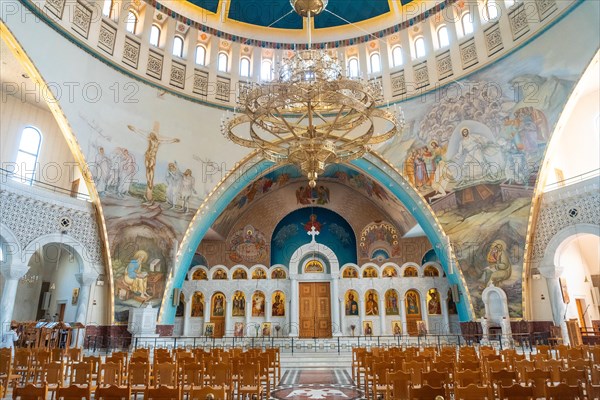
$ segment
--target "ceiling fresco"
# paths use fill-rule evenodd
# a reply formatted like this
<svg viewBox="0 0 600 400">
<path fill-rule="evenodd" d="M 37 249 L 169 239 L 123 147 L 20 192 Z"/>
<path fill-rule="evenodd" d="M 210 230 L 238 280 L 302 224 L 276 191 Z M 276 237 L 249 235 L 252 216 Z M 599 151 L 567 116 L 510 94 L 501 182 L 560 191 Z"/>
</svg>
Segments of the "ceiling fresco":
<svg viewBox="0 0 600 400">
<path fill-rule="evenodd" d="M 245 215 L 250 212 L 253 214 L 257 212 L 257 204 L 261 203 L 273 213 L 278 215 L 299 208 L 322 206 L 335 210 L 343 215 L 352 207 L 348 200 L 354 200 L 357 194 L 367 200 L 364 204 L 369 203 L 378 209 L 379 215 L 392 222 L 397 226 L 402 234 L 409 230 L 417 223 L 395 196 L 390 195 L 386 189 L 363 174 L 344 165 L 330 165 L 319 179 L 315 188 L 311 189 L 307 184 L 307 179 L 301 175 L 299 170 L 293 166 L 285 166 L 267 174 L 246 187 L 227 207 L 213 224 L 212 229 L 224 237 L 228 236 L 232 228 L 242 223 L 249 223 L 252 218 Z M 284 192 L 273 196 L 267 196 L 280 191 Z M 277 207 L 273 206 L 273 201 L 277 201 Z M 261 200 L 268 197 L 267 201 Z M 368 223 L 372 220 L 360 223 Z"/>
</svg>

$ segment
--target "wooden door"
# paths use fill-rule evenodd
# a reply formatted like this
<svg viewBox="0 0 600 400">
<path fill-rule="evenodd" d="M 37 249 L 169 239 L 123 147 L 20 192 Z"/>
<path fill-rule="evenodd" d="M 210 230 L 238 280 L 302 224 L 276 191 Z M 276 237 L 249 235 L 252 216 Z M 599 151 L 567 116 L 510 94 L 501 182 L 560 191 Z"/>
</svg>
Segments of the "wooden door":
<svg viewBox="0 0 600 400">
<path fill-rule="evenodd" d="M 210 322 L 214 323 L 213 337 L 219 338 L 225 336 L 225 320 L 226 300 L 224 294 L 220 293 L 217 293 L 213 295 L 211 307 L 211 317 Z"/>
<path fill-rule="evenodd" d="M 66 305 L 65 303 L 62 303 L 58 305 L 58 321 L 63 322 L 65 313 Z"/>
<path fill-rule="evenodd" d="M 305 338 L 327 338 L 332 336 L 331 321 L 330 283 L 326 282 L 318 282 L 316 283 L 299 283 L 299 293 L 300 313 L 299 317 L 300 329 L 300 337 Z"/>
<path fill-rule="evenodd" d="M 419 329 L 421 324 L 422 327 L 422 317 L 421 302 L 419 293 L 415 290 L 410 290 L 406 292 L 404 305 L 407 325 L 407 331 L 408 335 L 413 336 L 419 335 Z"/>
</svg>

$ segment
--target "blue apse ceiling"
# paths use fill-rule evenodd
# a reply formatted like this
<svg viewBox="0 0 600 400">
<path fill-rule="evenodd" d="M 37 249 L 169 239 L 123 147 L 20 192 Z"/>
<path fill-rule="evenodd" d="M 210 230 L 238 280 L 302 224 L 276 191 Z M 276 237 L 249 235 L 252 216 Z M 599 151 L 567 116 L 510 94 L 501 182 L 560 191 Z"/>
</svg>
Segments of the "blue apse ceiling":
<svg viewBox="0 0 600 400">
<path fill-rule="evenodd" d="M 228 17 L 233 20 L 263 27 L 270 27 L 288 29 L 302 29 L 303 25 L 302 18 L 293 12 L 289 0 L 230 0 Z M 326 11 L 315 17 L 315 25 L 316 29 L 334 27 L 362 21 L 390 12 L 389 0 L 329 0 Z M 192 4 L 216 14 L 219 4 L 219 0 L 187 0 Z M 402 6 L 416 0 L 399 0 Z"/>
</svg>

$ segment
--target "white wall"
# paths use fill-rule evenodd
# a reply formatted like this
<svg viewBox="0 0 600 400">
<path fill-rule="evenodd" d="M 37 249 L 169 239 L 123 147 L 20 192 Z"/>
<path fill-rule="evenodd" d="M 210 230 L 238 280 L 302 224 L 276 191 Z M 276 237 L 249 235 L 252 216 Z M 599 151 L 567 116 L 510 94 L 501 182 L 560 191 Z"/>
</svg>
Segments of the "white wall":
<svg viewBox="0 0 600 400">
<path fill-rule="evenodd" d="M 0 129 L 2 133 L 0 137 L 0 160 L 3 168 L 7 169 L 8 163 L 14 162 L 16 158 L 22 131 L 26 126 L 33 126 L 42 132 L 42 142 L 38 160 L 40 167 L 34 179 L 70 190 L 71 186 L 71 180 L 68 172 L 70 167 L 65 167 L 65 163 L 69 164 L 75 161 L 58 125 L 50 111 L 44 108 L 36 106 L 10 95 L 3 94 L 4 100 L 0 109 Z M 81 176 L 78 167 L 74 174 L 75 178 Z M 62 167 L 60 171 L 51 164 L 55 163 Z"/>
<path fill-rule="evenodd" d="M 531 314 L 533 318 L 531 319 L 538 321 L 552 321 L 553 319 L 552 310 L 549 296 L 547 283 L 545 278 L 539 275 L 539 279 L 531 279 L 530 290 L 531 304 L 532 310 Z"/>
</svg>

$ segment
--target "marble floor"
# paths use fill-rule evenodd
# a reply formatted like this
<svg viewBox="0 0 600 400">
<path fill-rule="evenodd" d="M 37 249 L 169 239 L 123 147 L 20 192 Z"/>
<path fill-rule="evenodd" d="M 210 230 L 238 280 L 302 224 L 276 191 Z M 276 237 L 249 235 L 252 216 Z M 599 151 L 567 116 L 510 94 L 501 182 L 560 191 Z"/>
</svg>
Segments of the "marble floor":
<svg viewBox="0 0 600 400">
<path fill-rule="evenodd" d="M 323 368 L 321 369 L 292 369 L 285 371 L 279 384 L 271 393 L 272 399 L 283 400 L 316 400 L 320 399 L 335 400 L 353 400 L 362 398 L 362 392 L 355 386 L 347 369 L 330 368 L 328 369 Z"/>
</svg>

